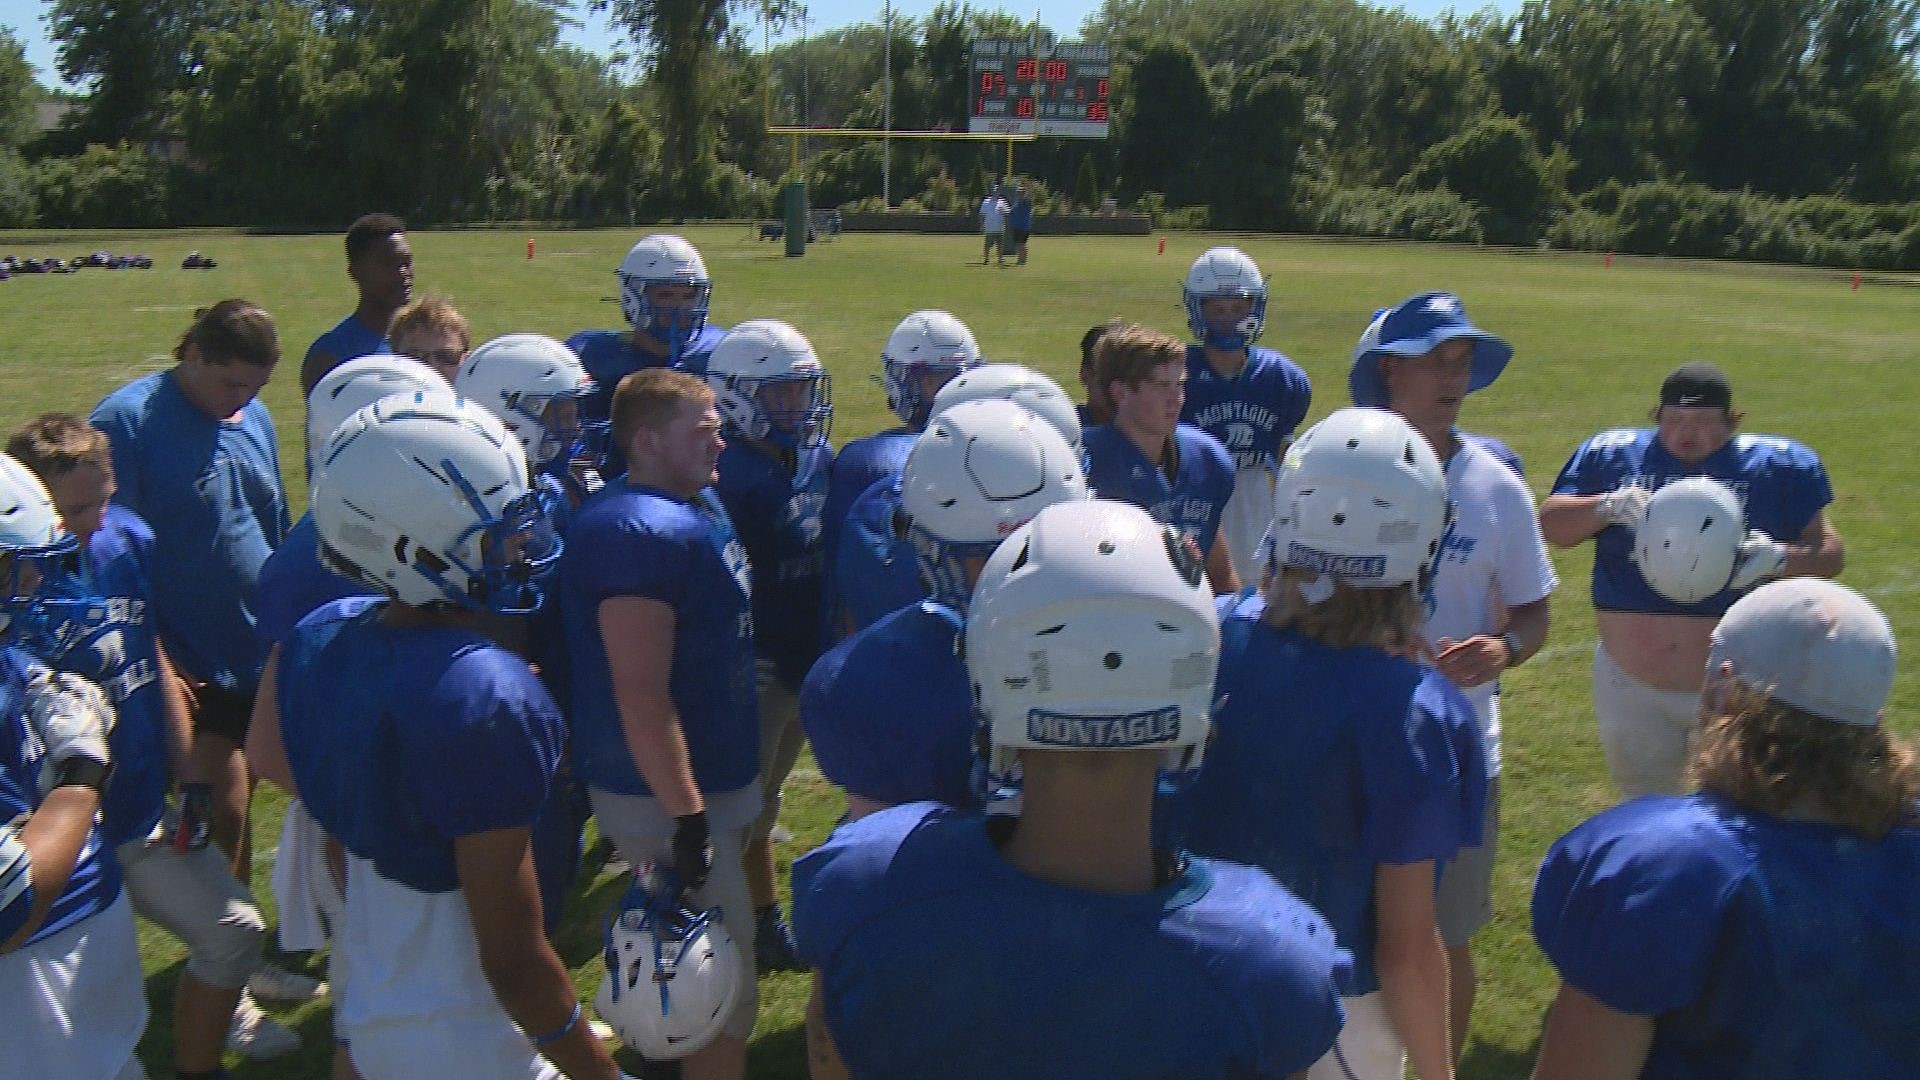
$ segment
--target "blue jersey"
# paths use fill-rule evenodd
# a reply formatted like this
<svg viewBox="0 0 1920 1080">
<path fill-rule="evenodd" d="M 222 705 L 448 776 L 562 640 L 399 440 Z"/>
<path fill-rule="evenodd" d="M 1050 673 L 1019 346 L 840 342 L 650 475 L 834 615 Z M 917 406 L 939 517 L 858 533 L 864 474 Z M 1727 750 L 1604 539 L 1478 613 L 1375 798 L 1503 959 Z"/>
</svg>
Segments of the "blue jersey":
<svg viewBox="0 0 1920 1080">
<path fill-rule="evenodd" d="M 1453 685 L 1432 669 L 1374 648 L 1337 648 L 1319 643 L 1292 629 L 1276 629 L 1261 622 L 1265 604 L 1252 593 L 1221 600 L 1222 640 L 1213 734 L 1199 777 L 1188 796 L 1187 839 L 1195 852 L 1261 867 L 1324 915 L 1355 963 L 1343 993 L 1353 997 L 1380 989 L 1374 963 L 1376 928 L 1374 885 L 1377 865 L 1448 861 L 1461 846 L 1479 843 L 1487 776 L 1472 708 Z"/>
<path fill-rule="evenodd" d="M 962 616 L 930 601 L 902 607 L 827 652 L 809 673 L 800 695 L 800 718 L 822 774 L 849 793 L 889 804 L 931 800 L 963 808 L 979 803 L 972 784 L 974 715 L 970 684 L 959 648 Z"/>
<path fill-rule="evenodd" d="M 824 589 L 822 516 L 833 458 L 832 447 L 820 442 L 798 451 L 790 466 L 785 458 L 736 439 L 721 452 L 715 489 L 746 550 L 754 582 L 752 599 L 755 653 L 773 662 L 781 682 L 796 690 L 821 651 Z"/>
<path fill-rule="evenodd" d="M 1157 521 L 1172 525 L 1193 538 L 1204 554 L 1212 549 L 1224 507 L 1235 488 L 1234 463 L 1217 440 L 1185 422 L 1177 426 L 1173 440 L 1177 457 L 1175 476 L 1171 483 L 1158 462 L 1146 456 L 1116 425 L 1095 426 L 1082 435 L 1088 465 L 1087 482 L 1098 498 L 1130 503 L 1148 511 Z"/>
<path fill-rule="evenodd" d="M 304 355 L 309 364 L 320 354 L 331 355 L 337 364 L 364 356 L 389 352 L 385 329 L 371 327 L 359 321 L 355 315 L 350 314 L 315 340 Z"/>
<path fill-rule="evenodd" d="M 1336 981 L 1347 961 L 1320 917 L 1258 870 L 1196 858 L 1170 883 L 1145 895 L 1105 895 L 1044 882 L 1021 873 L 1000 856 L 983 816 L 923 803 L 887 809 L 843 826 L 793 867 L 793 924 L 802 959 L 823 973 L 825 1016 L 851 1076 L 941 1078 L 1283 1077 L 1306 1069 L 1331 1047 L 1343 1020 Z"/>
<path fill-rule="evenodd" d="M 100 528 L 91 536 L 80 565 L 84 594 L 95 599 L 85 603 L 52 599 L 47 605 L 43 658 L 52 666 L 81 675 L 100 686 L 118 715 L 108 740 L 114 763 L 114 776 L 102 796 L 102 837 L 111 846 L 146 837 L 161 817 L 169 784 L 166 698 L 160 675 L 154 614 L 150 600 L 149 577 L 154 539 L 145 522 L 122 506 L 108 505 Z"/>
<path fill-rule="evenodd" d="M 264 564 L 258 577 L 254 628 L 263 661 L 274 646 L 280 643 L 303 617 L 326 603 L 347 597 L 376 595 L 375 590 L 329 570 L 319 559 L 317 529 L 310 511 L 294 522 L 283 543 Z"/>
<path fill-rule="evenodd" d="M 362 596 L 329 603 L 302 620 L 283 643 L 277 701 L 288 762 L 302 800 L 321 826 L 350 852 L 375 864 L 382 876 L 421 892 L 440 893 L 459 888 L 454 845 L 461 836 L 532 825 L 544 805 L 565 738 L 565 722 L 526 662 L 472 629 L 396 628 L 381 621 L 388 602 Z"/>
<path fill-rule="evenodd" d="M 149 523 L 155 539 L 149 577 L 159 630 L 174 663 L 186 676 L 249 695 L 257 685 L 260 657 L 254 634 L 256 580 L 262 565 L 287 534 L 290 518 L 281 479 L 274 424 L 264 404 L 255 398 L 233 421 L 211 419 L 188 401 L 170 371 L 142 377 L 112 393 L 95 408 L 90 421 L 108 435 L 118 489 L 113 499 Z"/>
<path fill-rule="evenodd" d="M 32 814 L 41 804 L 38 780 L 44 764 L 44 749 L 26 720 L 25 690 L 29 679 L 39 662 L 14 646 L 0 647 L 0 821 L 18 828 L 20 819 Z M 119 897 L 121 881 L 118 863 L 111 857 L 111 846 L 104 842 L 98 822 L 89 832 L 65 890 L 56 898 L 42 926 L 28 939 L 28 943 L 48 938 L 105 909 Z M 25 911 L 0 911 L 0 940 L 10 936 L 24 924 Z"/>
<path fill-rule="evenodd" d="M 836 576 L 840 536 L 855 501 L 880 479 L 897 479 L 903 471 L 906 459 L 918 435 L 904 428 L 896 428 L 852 441 L 839 451 L 833 462 L 827 498 L 822 514 L 824 548 L 830 584 Z"/>
<path fill-rule="evenodd" d="M 1292 441 L 1297 426 L 1306 419 L 1311 399 L 1311 386 L 1305 371 L 1277 351 L 1251 346 L 1246 365 L 1231 379 L 1216 372 L 1199 344 L 1188 345 L 1186 395 L 1180 420 L 1209 434 L 1227 450 L 1237 468 L 1278 470 L 1280 449 Z"/>
<path fill-rule="evenodd" d="M 755 781 L 758 771 L 758 729 L 750 581 L 746 552 L 724 510 L 708 489 L 688 503 L 656 489 L 631 487 L 622 477 L 581 507 L 574 518 L 561 562 L 562 616 L 572 665 L 573 761 L 575 772 L 590 785 L 620 794 L 651 795 L 629 751 L 614 696 L 598 614 L 603 600 L 636 596 L 668 605 L 676 616 L 670 687 L 699 789 L 708 794 L 737 790 Z"/>
<path fill-rule="evenodd" d="M 1501 440 L 1493 436 L 1456 429 L 1453 434 L 1460 440 L 1474 444 L 1492 456 L 1523 481 L 1525 477 L 1522 459 L 1519 454 Z"/>
<path fill-rule="evenodd" d="M 1729 1077 L 1769 1080 L 1819 1076 L 1887 1080 L 1920 1076 L 1920 1041 L 1913 1030 L 1920 1003 L 1920 826 L 1909 824 L 1873 841 L 1832 824 L 1782 819 L 1738 809 L 1708 794 L 1645 798 L 1602 812 L 1554 843 L 1540 869 L 1533 897 L 1534 937 L 1566 982 L 1618 1011 L 1655 1018 L 1655 1034 L 1642 1076 L 1694 1080 Z"/>
<path fill-rule="evenodd" d="M 928 590 L 920 572 L 918 557 L 912 542 L 896 528 L 901 507 L 900 477 L 878 479 L 854 501 L 847 516 L 835 558 L 834 586 L 841 611 L 857 633 L 889 613 L 928 597 Z"/>
<path fill-rule="evenodd" d="M 1679 463 L 1659 442 L 1655 430 L 1615 429 L 1590 437 L 1574 453 L 1555 481 L 1553 494 L 1596 495 L 1635 483 L 1654 491 L 1676 480 L 1701 475 L 1724 482 L 1741 500 L 1749 529 L 1758 529 L 1779 542 L 1795 542 L 1832 498 L 1831 484 L 1821 462 L 1807 446 L 1777 436 L 1736 434 L 1726 445 L 1695 465 Z M 1680 604 L 1660 596 L 1646 582 L 1632 556 L 1635 536 L 1625 526 L 1609 525 L 1596 536 L 1591 600 L 1598 609 L 1718 617 L 1739 597 L 1733 590 L 1725 590 L 1694 604 Z"/>
<path fill-rule="evenodd" d="M 669 357 L 652 354 L 634 347 L 632 330 L 583 330 L 568 338 L 564 344 L 577 355 L 595 384 L 595 392 L 580 400 L 579 415 L 582 421 L 609 421 L 612 396 L 623 378 L 638 371 L 671 366 L 695 375 L 704 375 L 707 358 L 724 335 L 724 330 L 709 324 L 690 341 L 684 343 L 678 359 L 670 362 Z M 625 472 L 624 449 L 608 444 L 604 476 L 615 476 Z"/>
</svg>

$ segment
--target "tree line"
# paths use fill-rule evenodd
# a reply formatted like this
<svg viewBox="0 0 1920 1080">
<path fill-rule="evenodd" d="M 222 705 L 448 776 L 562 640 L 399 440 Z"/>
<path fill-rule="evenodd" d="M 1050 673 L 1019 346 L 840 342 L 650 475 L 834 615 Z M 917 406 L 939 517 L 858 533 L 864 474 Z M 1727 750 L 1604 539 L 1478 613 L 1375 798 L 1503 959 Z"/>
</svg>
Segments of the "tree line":
<svg viewBox="0 0 1920 1080">
<path fill-rule="evenodd" d="M 1180 224 L 1715 255 L 1873 266 L 1920 267 L 1920 0 L 1534 0 L 1510 18 L 1491 11 L 1428 21 L 1350 0 L 1109 0 L 1076 34 L 1113 49 L 1112 138 L 1021 143 L 1015 159 L 1044 212 L 1092 208 L 1108 197 Z M 945 4 L 924 19 L 862 24 L 761 47 L 763 21 L 791 29 L 802 10 L 790 0 L 592 0 L 625 34 L 629 55 L 605 59 L 559 44 L 565 0 L 52 0 L 48 16 L 61 76 L 86 88 L 57 130 L 36 133 L 30 104 L 39 96 L 17 40 L 1 34 L 0 109 L 0 226 L 236 224 L 331 228 L 369 206 L 394 209 L 421 223 L 539 218 L 597 223 L 767 214 L 790 167 L 788 140 L 767 135 L 766 122 L 879 128 L 889 59 L 894 128 L 966 130 L 969 43 L 977 37 L 1024 37 L 1035 28 L 1016 17 Z M 896 140 L 887 177 L 878 141 L 810 139 L 802 167 L 813 204 L 877 207 L 884 188 L 906 209 L 964 210 L 1003 165 L 1002 145 Z"/>
</svg>

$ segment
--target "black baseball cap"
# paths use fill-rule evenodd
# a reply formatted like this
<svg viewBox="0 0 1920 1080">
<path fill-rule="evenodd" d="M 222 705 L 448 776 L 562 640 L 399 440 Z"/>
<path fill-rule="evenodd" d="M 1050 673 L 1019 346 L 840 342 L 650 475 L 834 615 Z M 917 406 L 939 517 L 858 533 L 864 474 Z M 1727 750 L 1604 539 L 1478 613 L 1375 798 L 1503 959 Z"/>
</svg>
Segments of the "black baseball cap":
<svg viewBox="0 0 1920 1080">
<path fill-rule="evenodd" d="M 1661 406 L 1729 409 L 1732 402 L 1731 386 L 1724 371 L 1716 365 L 1702 361 L 1690 361 L 1673 370 L 1662 383 L 1659 402 Z"/>
</svg>

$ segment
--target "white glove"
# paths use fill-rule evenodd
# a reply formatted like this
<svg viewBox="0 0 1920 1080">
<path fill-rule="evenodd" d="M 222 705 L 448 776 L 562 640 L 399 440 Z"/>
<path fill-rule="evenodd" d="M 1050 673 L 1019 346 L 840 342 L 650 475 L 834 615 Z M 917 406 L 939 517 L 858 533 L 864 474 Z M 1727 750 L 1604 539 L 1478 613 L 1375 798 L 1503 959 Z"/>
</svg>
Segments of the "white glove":
<svg viewBox="0 0 1920 1080">
<path fill-rule="evenodd" d="M 1787 546 L 1758 530 L 1750 530 L 1738 549 L 1733 572 L 1727 587 L 1734 591 L 1744 591 L 1771 577 L 1777 576 L 1785 570 L 1788 554 Z"/>
<path fill-rule="evenodd" d="M 115 713 L 98 686 L 76 675 L 39 668 L 29 677 L 26 697 L 28 724 L 45 750 L 41 781 L 45 791 L 59 766 L 74 758 L 86 758 L 105 766 L 111 759 L 106 739 L 114 724 Z"/>
<path fill-rule="evenodd" d="M 1635 530 L 1645 517 L 1651 494 L 1647 488 L 1638 484 L 1633 484 L 1601 494 L 1593 507 L 1599 519 L 1611 525 L 1620 525 Z"/>
</svg>

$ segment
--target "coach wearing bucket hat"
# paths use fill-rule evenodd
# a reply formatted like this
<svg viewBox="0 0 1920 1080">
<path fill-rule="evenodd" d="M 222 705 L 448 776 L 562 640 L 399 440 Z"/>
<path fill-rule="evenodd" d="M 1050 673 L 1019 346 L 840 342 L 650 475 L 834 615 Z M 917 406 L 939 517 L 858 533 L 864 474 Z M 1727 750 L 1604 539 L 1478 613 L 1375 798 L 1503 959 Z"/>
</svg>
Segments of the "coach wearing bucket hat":
<svg viewBox="0 0 1920 1080">
<path fill-rule="evenodd" d="M 1534 936 L 1563 979 L 1544 1032 L 1535 1077 L 1550 1080 L 1593 1076 L 1909 1078 L 1920 1075 L 1920 1046 L 1912 1022 L 1920 1008 L 1920 825 L 1920 774 L 1912 747 L 1888 735 L 1881 721 L 1896 669 L 1894 636 L 1886 617 L 1862 596 L 1834 582 L 1802 577 L 1763 585 L 1731 606 L 1712 635 L 1691 772 L 1700 790 L 1689 796 L 1643 798 L 1603 812 L 1556 841 L 1541 867 L 1533 898 Z"/>
<path fill-rule="evenodd" d="M 1623 798 L 1682 792 L 1689 740 L 1696 727 L 1696 702 L 1713 629 L 1721 616 L 1742 595 L 1768 577 L 1837 576 L 1844 564 L 1844 544 L 1824 512 L 1834 496 L 1825 469 L 1812 449 L 1785 437 L 1737 433 L 1743 416 L 1734 406 L 1730 378 L 1715 364 L 1692 360 L 1673 369 L 1662 382 L 1651 428 L 1603 430 L 1580 445 L 1560 473 L 1540 512 L 1543 534 L 1558 547 L 1595 541 L 1591 594 L 1600 638 L 1593 661 L 1593 702 L 1609 771 Z M 1730 487 L 1742 504 L 1746 534 L 1728 580 L 1716 593 L 1692 603 L 1677 602 L 1653 590 L 1633 554 L 1650 495 L 1677 480 L 1708 477 Z"/>
<path fill-rule="evenodd" d="M 1390 409 L 1420 431 L 1443 463 L 1454 517 L 1442 540 L 1423 630 L 1436 667 L 1459 687 L 1473 704 L 1483 739 L 1489 779 L 1481 846 L 1463 849 L 1440 873 L 1436 916 L 1450 961 L 1450 1026 L 1456 1060 L 1466 1039 L 1476 984 L 1469 941 L 1492 917 L 1491 884 L 1497 842 L 1500 756 L 1499 679 L 1503 671 L 1524 661 L 1544 644 L 1549 628 L 1549 597 L 1557 583 L 1539 528 L 1531 495 L 1516 471 L 1456 426 L 1466 395 L 1492 385 L 1511 360 L 1514 350 L 1508 342 L 1472 324 L 1458 295 L 1428 291 L 1377 313 L 1355 347 L 1348 384 L 1355 404 Z"/>
</svg>

